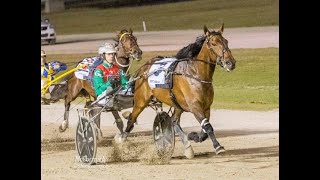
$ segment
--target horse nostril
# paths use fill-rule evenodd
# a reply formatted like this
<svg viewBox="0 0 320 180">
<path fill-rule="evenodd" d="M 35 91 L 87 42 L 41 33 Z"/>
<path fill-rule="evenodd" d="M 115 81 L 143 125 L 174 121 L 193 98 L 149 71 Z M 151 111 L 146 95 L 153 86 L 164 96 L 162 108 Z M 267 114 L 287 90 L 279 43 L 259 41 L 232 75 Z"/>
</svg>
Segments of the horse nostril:
<svg viewBox="0 0 320 180">
<path fill-rule="evenodd" d="M 230 63 L 232 62 L 228 61 L 225 63 L 229 66 L 232 64 Z"/>
</svg>

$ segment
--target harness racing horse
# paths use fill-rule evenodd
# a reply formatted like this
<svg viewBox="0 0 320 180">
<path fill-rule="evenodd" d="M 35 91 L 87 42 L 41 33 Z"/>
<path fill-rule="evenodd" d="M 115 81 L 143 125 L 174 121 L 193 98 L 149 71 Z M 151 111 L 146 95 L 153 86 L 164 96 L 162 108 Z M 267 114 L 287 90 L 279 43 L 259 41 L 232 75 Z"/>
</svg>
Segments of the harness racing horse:
<svg viewBox="0 0 320 180">
<path fill-rule="evenodd" d="M 132 29 L 127 30 L 123 29 L 117 34 L 117 38 L 116 42 L 115 47 L 117 51 L 116 53 L 115 60 L 117 64 L 126 74 L 130 65 L 130 59 L 137 60 L 141 60 L 142 52 L 137 43 L 137 39 L 132 33 Z M 65 101 L 65 106 L 64 119 L 59 127 L 59 132 L 63 132 L 68 128 L 69 120 L 68 122 L 69 115 L 70 103 L 76 99 L 84 90 L 85 95 L 91 96 L 95 99 L 97 98 L 94 90 L 91 84 L 88 80 L 82 80 L 77 78 L 74 73 L 68 77 L 67 84 L 67 90 L 64 97 Z M 118 111 L 111 111 L 116 120 L 117 126 L 122 133 L 123 131 L 123 123 L 121 118 L 119 115 Z M 95 120 L 98 127 L 100 130 L 100 114 Z M 86 106 L 92 102 L 90 101 L 86 102 Z"/>
<path fill-rule="evenodd" d="M 188 140 L 193 140 L 196 142 L 202 142 L 209 137 L 211 138 L 216 154 L 224 152 L 224 147 L 220 145 L 215 136 L 213 127 L 210 123 L 210 107 L 213 102 L 214 92 L 212 81 L 215 69 L 217 64 L 229 71 L 234 70 L 236 61 L 232 55 L 228 46 L 228 42 L 222 35 L 224 28 L 223 23 L 218 31 L 210 31 L 204 25 L 204 35 L 198 37 L 195 42 L 181 49 L 176 55 L 177 63 L 172 72 L 172 89 L 157 88 L 151 89 L 148 83 L 148 72 L 151 67 L 159 58 L 157 57 L 150 60 L 138 70 L 136 77 L 142 77 L 135 82 L 134 104 L 132 112 L 127 118 L 128 119 L 127 126 L 124 133 L 115 135 L 115 140 L 118 144 L 124 142 L 133 128 L 137 118 L 142 111 L 148 106 L 149 102 L 155 98 L 159 101 L 173 107 L 174 111 L 171 117 L 175 132 L 177 132 L 183 143 L 185 150 L 184 155 L 188 158 L 194 158 L 194 153 L 191 144 Z M 181 115 L 184 111 L 193 113 L 193 114 L 201 126 L 202 130 L 200 133 L 192 132 L 186 135 L 180 127 L 180 119 Z"/>
</svg>

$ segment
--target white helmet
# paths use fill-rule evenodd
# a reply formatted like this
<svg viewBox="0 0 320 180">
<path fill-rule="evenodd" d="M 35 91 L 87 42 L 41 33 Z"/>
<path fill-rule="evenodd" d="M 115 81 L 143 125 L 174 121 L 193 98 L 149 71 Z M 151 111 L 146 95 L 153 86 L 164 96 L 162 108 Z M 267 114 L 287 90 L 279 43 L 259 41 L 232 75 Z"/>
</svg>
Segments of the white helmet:
<svg viewBox="0 0 320 180">
<path fill-rule="evenodd" d="M 113 45 L 109 43 L 106 43 L 99 47 L 99 51 L 98 49 L 99 54 L 108 53 L 116 53 L 116 51 Z"/>
</svg>

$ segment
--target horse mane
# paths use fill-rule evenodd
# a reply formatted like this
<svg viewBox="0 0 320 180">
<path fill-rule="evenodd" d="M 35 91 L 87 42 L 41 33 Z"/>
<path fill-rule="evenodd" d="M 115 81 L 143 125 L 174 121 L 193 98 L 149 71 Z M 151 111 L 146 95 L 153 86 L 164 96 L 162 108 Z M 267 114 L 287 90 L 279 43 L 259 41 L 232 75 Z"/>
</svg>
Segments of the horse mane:
<svg viewBox="0 0 320 180">
<path fill-rule="evenodd" d="M 180 50 L 177 52 L 176 57 L 178 59 L 189 58 L 193 58 L 198 55 L 206 38 L 206 36 L 204 35 L 200 35 L 202 36 L 197 37 L 195 42 L 188 45 L 189 46 L 184 47 Z"/>
</svg>

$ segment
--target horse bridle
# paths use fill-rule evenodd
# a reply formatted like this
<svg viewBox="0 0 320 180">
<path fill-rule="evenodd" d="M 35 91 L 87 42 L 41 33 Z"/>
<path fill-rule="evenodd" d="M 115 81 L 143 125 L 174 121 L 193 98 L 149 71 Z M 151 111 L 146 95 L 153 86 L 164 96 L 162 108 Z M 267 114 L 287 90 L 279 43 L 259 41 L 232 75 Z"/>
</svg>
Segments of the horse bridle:
<svg viewBox="0 0 320 180">
<path fill-rule="evenodd" d="M 133 46 L 138 46 L 137 42 L 135 41 L 137 41 L 135 37 L 130 33 L 126 32 L 127 33 L 124 33 L 120 36 L 119 41 L 121 44 L 121 45 L 126 52 L 128 52 L 128 49 L 123 45 L 122 38 L 126 35 L 127 35 L 131 38 L 129 39 L 134 39 L 134 43 L 135 42 Z M 130 52 L 129 55 L 130 57 L 134 57 L 133 56 Z M 126 58 L 129 58 L 127 55 Z"/>
<path fill-rule="evenodd" d="M 130 38 L 134 38 L 134 36 L 130 33 L 126 32 L 120 35 L 122 36 L 119 37 L 119 41 L 122 47 L 125 51 L 126 52 L 127 52 L 127 49 L 126 48 L 123 44 L 122 40 L 125 35 L 129 35 Z M 117 56 L 115 56 L 115 60 L 117 64 L 121 67 L 129 67 L 132 62 L 132 61 L 126 65 L 122 64 L 118 61 Z M 125 52 L 125 57 L 123 58 L 128 58 L 132 57 L 134 56 L 130 53 L 129 52 L 129 57 L 127 55 L 127 53 L 126 54 Z M 135 40 L 135 46 L 137 46 L 136 39 Z"/>
<path fill-rule="evenodd" d="M 218 64 L 222 67 L 224 66 L 222 65 L 226 63 L 224 57 L 224 53 L 228 51 L 229 49 L 230 48 L 225 48 L 226 46 L 222 40 L 223 47 L 224 47 L 222 51 L 222 55 L 220 56 L 215 52 L 213 48 L 209 45 L 209 41 L 212 35 L 206 38 L 206 43 L 207 47 L 210 51 L 210 52 L 214 53 L 217 58 L 216 62 L 208 62 L 204 60 L 200 59 L 194 59 L 191 61 L 199 61 L 210 65 L 214 65 Z M 180 75 L 184 75 L 190 78 L 192 78 L 202 83 L 209 84 L 213 83 L 212 82 L 212 80 L 210 81 L 202 80 L 198 78 L 194 77 L 193 76 L 188 74 L 183 73 Z"/>
<path fill-rule="evenodd" d="M 209 45 L 209 42 L 210 38 L 214 35 L 210 35 L 212 36 L 207 37 L 206 42 L 207 47 L 211 52 L 215 54 L 217 58 L 216 60 L 218 65 L 221 65 L 219 66 L 224 67 L 224 63 L 225 65 L 226 63 L 224 56 L 225 52 L 229 51 L 231 50 L 227 47 L 226 49 L 226 46 L 224 42 L 222 41 L 221 41 L 223 45 L 222 54 L 220 57 L 217 53 L 216 53 L 211 45 Z"/>
</svg>

